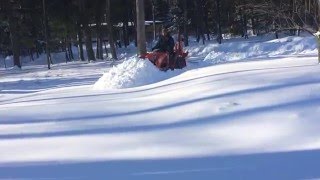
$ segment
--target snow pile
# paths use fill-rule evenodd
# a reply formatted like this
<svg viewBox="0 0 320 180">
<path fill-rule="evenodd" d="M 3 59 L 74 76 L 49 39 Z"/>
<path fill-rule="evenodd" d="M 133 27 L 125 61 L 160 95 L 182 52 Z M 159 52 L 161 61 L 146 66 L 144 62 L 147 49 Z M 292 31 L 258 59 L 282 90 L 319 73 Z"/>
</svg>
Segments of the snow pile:
<svg viewBox="0 0 320 180">
<path fill-rule="evenodd" d="M 122 63 L 112 68 L 101 77 L 94 85 L 93 89 L 97 90 L 112 89 L 116 89 L 136 87 L 154 83 L 174 76 L 180 74 L 182 70 L 169 71 L 165 72 L 161 71 L 154 66 L 150 61 L 141 59 L 134 57 L 135 58 L 130 58 Z"/>
<path fill-rule="evenodd" d="M 250 42 L 240 42 L 226 43 L 216 46 L 209 46 L 207 50 L 205 47 L 204 52 L 211 50 L 211 51 L 203 60 L 214 64 L 224 62 L 231 61 L 235 61 L 247 59 L 258 58 L 264 58 L 277 56 L 282 55 L 295 55 L 300 54 L 311 53 L 317 50 L 317 45 L 314 37 L 311 36 L 307 37 L 289 37 L 267 41 L 254 43 Z"/>
<path fill-rule="evenodd" d="M 187 49 L 189 50 L 191 56 L 198 56 L 204 58 L 204 61 L 209 63 L 214 64 L 232 61 L 236 61 L 248 59 L 259 58 L 264 58 L 280 56 L 287 55 L 292 55 L 312 53 L 317 53 L 317 47 L 316 38 L 313 36 L 307 35 L 309 36 L 303 37 L 291 36 L 278 39 L 269 39 L 269 37 L 262 38 L 258 37 L 252 37 L 251 39 L 242 41 L 238 41 L 235 39 L 225 41 L 221 44 L 217 44 L 216 42 L 209 42 L 209 44 L 203 45 L 193 46 Z"/>
</svg>

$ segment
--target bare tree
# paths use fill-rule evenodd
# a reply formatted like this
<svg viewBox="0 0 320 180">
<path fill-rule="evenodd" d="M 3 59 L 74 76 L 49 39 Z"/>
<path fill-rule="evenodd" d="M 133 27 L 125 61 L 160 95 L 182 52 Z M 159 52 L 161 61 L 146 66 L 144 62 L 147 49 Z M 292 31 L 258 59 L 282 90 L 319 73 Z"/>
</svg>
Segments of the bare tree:
<svg viewBox="0 0 320 180">
<path fill-rule="evenodd" d="M 85 0 L 80 0 L 80 15 L 81 23 L 83 27 L 85 36 L 85 42 L 87 53 L 88 61 L 92 60 L 94 61 L 96 60 L 94 54 L 93 48 L 92 47 L 92 43 L 91 28 L 89 26 L 89 19 L 87 15 L 88 15 L 88 10 L 86 6 L 87 1 Z"/>
<path fill-rule="evenodd" d="M 292 5 L 288 4 L 289 3 L 279 2 L 282 4 L 276 4 L 271 0 L 267 0 L 262 3 L 258 3 L 254 1 L 237 6 L 238 9 L 243 9 L 245 15 L 251 14 L 251 16 L 261 17 L 264 16 L 270 20 L 271 18 L 274 25 L 273 29 L 279 31 L 289 29 L 296 29 L 300 28 L 312 34 L 316 31 L 318 27 L 318 23 L 314 14 L 308 13 L 304 6 L 294 1 Z"/>
<path fill-rule="evenodd" d="M 136 0 L 136 5 L 137 23 L 137 35 L 138 53 L 140 55 L 142 55 L 146 53 L 146 45 L 145 28 L 145 21 L 144 4 L 144 0 Z"/>
<path fill-rule="evenodd" d="M 95 17 L 96 25 L 96 38 L 97 42 L 96 53 L 96 58 L 99 59 L 103 59 L 103 37 L 101 25 L 102 21 L 103 14 L 103 6 L 100 5 L 103 4 L 103 0 L 98 0 L 95 5 L 96 7 Z"/>
<path fill-rule="evenodd" d="M 76 26 L 77 30 L 77 37 L 78 47 L 79 57 L 81 61 L 84 61 L 85 60 L 83 50 L 83 44 L 82 40 L 83 42 L 82 38 L 83 40 L 82 36 L 83 38 L 82 33 L 81 26 L 80 22 L 77 22 Z"/>
<path fill-rule="evenodd" d="M 126 48 L 129 44 L 128 28 L 129 17 L 130 11 L 130 4 L 129 0 L 123 0 L 122 2 L 124 3 L 125 7 L 125 9 L 123 17 L 123 28 L 122 26 L 123 34 L 123 39 L 124 45 Z"/>
<path fill-rule="evenodd" d="M 222 38 L 221 23 L 221 14 L 220 9 L 221 3 L 220 5 L 220 0 L 216 0 L 215 3 L 216 1 L 217 13 L 217 17 L 218 25 L 217 23 L 218 29 L 218 33 L 217 40 L 220 45 L 222 42 Z"/>
<path fill-rule="evenodd" d="M 20 68 L 21 68 L 20 55 L 20 41 L 18 29 L 18 15 L 16 11 L 13 9 L 16 4 L 12 3 L 14 2 L 4 1 L 4 8 L 7 13 L 8 19 L 8 25 L 10 33 L 11 48 L 12 50 L 13 55 L 13 59 L 14 65 Z"/>
<path fill-rule="evenodd" d="M 108 37 L 111 51 L 112 59 L 116 60 L 117 58 L 116 50 L 114 41 L 113 36 L 113 26 L 111 20 L 111 11 L 110 13 L 111 9 L 110 0 L 107 0 L 107 4 L 106 2 L 107 8 L 106 7 L 107 11 L 107 21 L 108 33 Z"/>
<path fill-rule="evenodd" d="M 156 31 L 155 16 L 155 4 L 154 0 L 151 0 L 152 6 L 152 12 L 153 26 L 153 39 L 155 42 L 156 38 Z"/>
<path fill-rule="evenodd" d="M 50 51 L 49 47 L 48 34 L 48 21 L 46 11 L 46 0 L 43 0 L 43 15 L 44 23 L 43 21 L 44 30 L 46 45 L 46 53 L 47 61 L 48 69 L 52 68 L 50 66 L 51 59 L 50 61 Z"/>
<path fill-rule="evenodd" d="M 244 9 L 245 14 L 251 14 L 251 16 L 262 17 L 266 17 L 266 20 L 270 21 L 271 18 L 273 26 L 273 31 L 275 31 L 276 36 L 279 31 L 287 30 L 294 31 L 298 30 L 298 34 L 301 29 L 313 35 L 317 38 L 318 44 L 320 48 L 320 37 L 314 33 L 319 30 L 319 21 L 317 18 L 317 13 L 311 13 L 311 1 L 303 0 L 305 1 L 299 0 L 293 0 L 292 4 L 285 2 L 281 1 L 277 4 L 271 0 L 266 0 L 262 3 L 258 3 L 254 1 L 248 2 L 237 6 L 238 9 Z M 319 7 L 319 0 L 314 8 Z M 318 58 L 320 63 L 320 51 Z"/>
<path fill-rule="evenodd" d="M 188 36 L 188 13 L 187 4 L 187 0 L 183 0 L 183 11 L 184 19 L 187 21 L 185 21 L 183 26 L 184 36 L 184 45 L 187 47 L 189 45 Z"/>
</svg>

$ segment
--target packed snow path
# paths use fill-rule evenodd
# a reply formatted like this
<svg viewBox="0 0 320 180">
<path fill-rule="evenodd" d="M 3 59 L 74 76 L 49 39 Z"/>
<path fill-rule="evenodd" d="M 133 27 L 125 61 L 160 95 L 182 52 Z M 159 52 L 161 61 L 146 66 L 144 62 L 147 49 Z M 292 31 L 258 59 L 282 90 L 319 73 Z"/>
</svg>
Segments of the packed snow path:
<svg viewBox="0 0 320 180">
<path fill-rule="evenodd" d="M 23 95 L 2 95 L 0 101 L 0 178 L 72 178 L 153 179 L 301 179 L 320 178 L 320 67 L 315 56 L 303 56 L 263 60 L 248 62 L 225 64 L 190 70 L 174 77 L 154 84 L 133 88 L 117 90 L 93 90 L 92 85 L 82 85 L 93 79 L 83 80 L 81 86 L 73 86 L 40 91 Z"/>
</svg>

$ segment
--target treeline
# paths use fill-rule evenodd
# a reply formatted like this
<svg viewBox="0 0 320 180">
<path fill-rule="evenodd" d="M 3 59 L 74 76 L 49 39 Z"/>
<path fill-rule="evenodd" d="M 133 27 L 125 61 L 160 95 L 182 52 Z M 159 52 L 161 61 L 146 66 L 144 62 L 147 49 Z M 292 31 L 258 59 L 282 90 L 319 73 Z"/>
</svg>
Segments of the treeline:
<svg viewBox="0 0 320 180">
<path fill-rule="evenodd" d="M 0 53 L 4 56 L 13 55 L 14 65 L 21 67 L 20 56 L 28 56 L 32 59 L 43 53 L 47 53 L 48 69 L 52 63 L 50 52 L 65 52 L 66 62 L 73 59 L 88 60 L 104 59 L 103 54 L 110 54 L 112 59 L 117 59 L 116 46 L 126 47 L 131 43 L 137 44 L 137 13 L 136 0 L 0 0 Z M 312 33 L 318 30 L 320 19 L 320 6 L 318 0 L 142 0 L 144 4 L 144 11 L 145 20 L 153 23 L 146 23 L 146 31 L 152 31 L 153 36 L 147 37 L 147 41 L 153 40 L 158 35 L 160 26 L 166 26 L 176 33 L 184 34 L 186 47 L 188 43 L 188 36 L 193 35 L 200 42 L 205 43 L 205 41 L 215 39 L 221 44 L 226 35 L 240 35 L 247 39 L 249 35 L 260 35 L 265 33 L 274 32 L 276 37 L 279 31 L 285 30 L 293 34 L 299 34 L 301 29 Z M 74 57 L 73 46 L 78 48 L 79 57 Z M 92 42 L 96 43 L 97 47 L 94 52 Z"/>
</svg>

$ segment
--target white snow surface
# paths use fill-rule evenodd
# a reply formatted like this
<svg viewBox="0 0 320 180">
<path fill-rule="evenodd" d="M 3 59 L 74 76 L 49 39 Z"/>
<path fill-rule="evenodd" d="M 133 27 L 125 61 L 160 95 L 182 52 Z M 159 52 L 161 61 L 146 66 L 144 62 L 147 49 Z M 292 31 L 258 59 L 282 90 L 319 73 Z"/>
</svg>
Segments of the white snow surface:
<svg viewBox="0 0 320 180">
<path fill-rule="evenodd" d="M 110 68 L 111 62 L 99 61 L 94 63 L 74 62 L 66 64 L 62 63 L 53 65 L 52 70 L 47 70 L 41 63 L 24 66 L 22 70 L 0 68 L 0 179 L 148 179 L 294 179 L 320 179 L 320 75 L 320 70 L 315 49 L 315 41 L 308 37 L 285 37 L 278 40 L 255 41 L 259 38 L 252 38 L 253 46 L 262 47 L 270 42 L 270 46 L 257 51 L 257 57 L 251 56 L 239 62 L 226 58 L 230 63 L 215 64 L 210 60 L 203 61 L 212 51 L 205 53 L 200 49 L 218 49 L 224 47 L 238 47 L 240 42 L 249 42 L 237 39 L 230 40 L 221 45 L 211 42 L 206 47 L 193 42 L 189 48 L 191 55 L 188 60 L 188 69 L 177 71 L 159 72 L 149 61 L 132 58 L 130 53 L 126 55 L 128 59 L 121 64 Z M 229 56 L 236 51 L 230 48 L 230 53 L 225 49 L 225 56 Z M 272 53 L 272 42 L 276 47 Z M 287 48 L 291 45 L 300 47 Z M 281 46 L 275 45 L 281 42 Z"/>
</svg>

